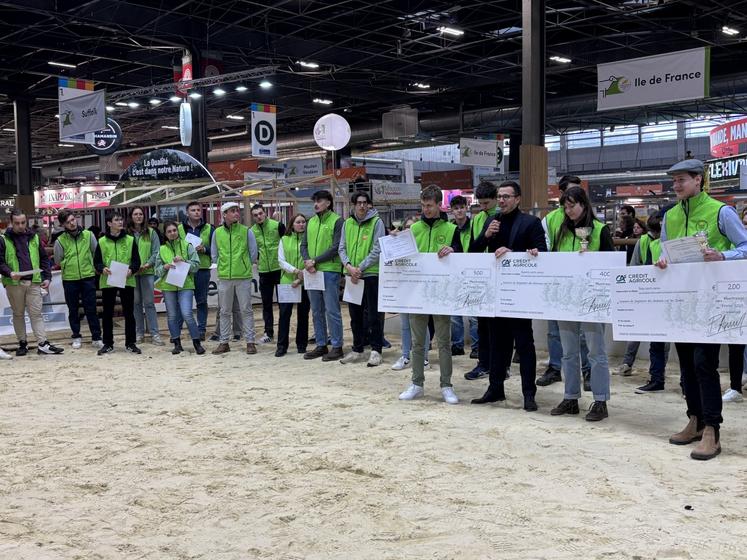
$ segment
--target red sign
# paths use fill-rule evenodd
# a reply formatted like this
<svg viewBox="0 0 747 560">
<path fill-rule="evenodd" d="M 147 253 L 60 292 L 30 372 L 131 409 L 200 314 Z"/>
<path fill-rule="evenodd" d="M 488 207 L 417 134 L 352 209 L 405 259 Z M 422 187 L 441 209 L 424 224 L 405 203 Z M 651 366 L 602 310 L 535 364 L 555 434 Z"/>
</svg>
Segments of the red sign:
<svg viewBox="0 0 747 560">
<path fill-rule="evenodd" d="M 735 155 L 740 153 L 740 144 L 747 144 L 747 118 L 742 118 L 713 128 L 710 133 L 710 138 L 711 154 L 717 158 Z"/>
<path fill-rule="evenodd" d="M 366 179 L 366 167 L 350 167 L 348 168 L 335 169 L 335 176 L 338 180 L 342 180 L 353 181 L 359 178 Z M 331 175 L 331 170 L 327 169 L 324 173 L 326 175 Z"/>
<path fill-rule="evenodd" d="M 191 56 L 188 54 L 182 57 L 182 65 L 181 70 L 174 66 L 174 79 L 176 86 L 176 94 L 182 97 L 186 97 L 187 91 L 192 87 L 191 82 L 193 79 L 193 69 Z"/>
<path fill-rule="evenodd" d="M 562 193 L 561 193 L 559 188 L 557 184 L 548 185 L 548 200 L 559 200 Z M 581 180 L 581 188 L 585 190 L 588 195 L 589 192 L 589 184 L 588 180 Z"/>
<path fill-rule="evenodd" d="M 244 173 L 254 173 L 258 171 L 259 165 L 258 160 L 246 159 L 241 160 L 237 160 L 217 162 L 210 162 L 207 167 L 216 181 L 244 181 Z"/>
<path fill-rule="evenodd" d="M 661 194 L 663 191 L 663 184 L 645 184 L 643 185 L 620 185 L 616 187 L 615 192 L 617 196 L 625 196 L 629 197 L 648 196 L 652 192 L 656 194 Z"/>
<path fill-rule="evenodd" d="M 465 190 L 471 190 L 473 187 L 472 169 L 465 169 L 461 170 L 457 170 L 438 172 L 423 172 L 421 175 L 421 184 L 423 188 L 431 185 L 435 185 L 442 190 L 452 190 L 456 189 Z"/>
</svg>

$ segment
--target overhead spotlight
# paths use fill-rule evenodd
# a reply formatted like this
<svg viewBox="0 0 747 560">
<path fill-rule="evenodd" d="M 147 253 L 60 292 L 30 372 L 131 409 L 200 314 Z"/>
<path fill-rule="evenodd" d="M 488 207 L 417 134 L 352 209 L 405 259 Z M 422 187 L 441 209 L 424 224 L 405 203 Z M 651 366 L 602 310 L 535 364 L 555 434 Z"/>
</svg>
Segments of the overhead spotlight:
<svg viewBox="0 0 747 560">
<path fill-rule="evenodd" d="M 124 102 L 115 102 L 115 105 L 118 106 L 123 107 L 127 107 L 128 105 L 128 103 Z"/>
<path fill-rule="evenodd" d="M 213 94 L 220 97 L 226 95 L 226 91 L 224 89 L 220 88 L 216 88 L 213 90 Z"/>
<path fill-rule="evenodd" d="M 182 97 L 181 97 L 174 95 L 175 96 L 171 96 L 169 99 L 171 102 L 176 103 L 182 101 Z"/>
<path fill-rule="evenodd" d="M 149 104 L 153 105 L 154 106 L 160 105 L 162 102 L 161 100 L 154 98 L 153 98 L 149 100 Z"/>
<path fill-rule="evenodd" d="M 115 107 L 110 105 L 107 105 L 106 107 L 106 111 L 109 112 L 113 112 L 115 111 Z"/>
<path fill-rule="evenodd" d="M 412 84 L 414 88 L 415 87 L 421 89 L 429 89 L 431 86 L 428 84 L 417 82 Z"/>
<path fill-rule="evenodd" d="M 203 96 L 199 93 L 197 92 L 193 92 L 189 94 L 189 97 L 193 99 L 198 99 L 202 97 Z"/>
<path fill-rule="evenodd" d="M 179 130 L 179 128 L 178 126 L 168 125 L 162 125 L 161 128 L 164 129 L 175 130 Z"/>
<path fill-rule="evenodd" d="M 247 91 L 248 89 L 247 87 L 243 85 L 238 85 L 240 86 L 236 86 L 235 91 L 240 92 L 242 93 Z"/>
<path fill-rule="evenodd" d="M 132 102 L 128 102 L 127 105 L 129 108 L 134 109 L 138 108 L 141 105 L 137 102 L 131 101 Z"/>
<path fill-rule="evenodd" d="M 272 83 L 267 80 L 263 80 L 259 85 L 260 88 L 265 89 L 271 88 L 273 85 Z"/>
<path fill-rule="evenodd" d="M 53 61 L 48 61 L 48 64 L 54 66 L 58 67 L 74 69 L 77 68 L 77 65 L 73 64 L 59 62 Z"/>
<path fill-rule="evenodd" d="M 569 58 L 560 56 L 552 56 L 551 55 L 550 60 L 555 61 L 555 62 L 565 64 L 570 63 L 573 61 Z"/>
<path fill-rule="evenodd" d="M 305 68 L 315 69 L 319 69 L 319 64 L 314 62 L 300 61 L 296 63 Z"/>
<path fill-rule="evenodd" d="M 71 148 L 76 146 L 73 144 L 62 143 L 58 143 L 58 147 L 67 147 Z"/>
<path fill-rule="evenodd" d="M 2 128 L 2 131 L 9 132 L 15 132 L 15 129 L 13 128 Z"/>
<path fill-rule="evenodd" d="M 333 104 L 333 101 L 328 99 L 322 98 L 314 98 L 313 101 L 315 103 L 325 105 L 329 105 Z"/>
<path fill-rule="evenodd" d="M 737 35 L 741 32 L 740 31 L 734 28 L 724 25 L 721 29 L 722 33 L 727 34 L 725 35 L 733 36 Z"/>
<path fill-rule="evenodd" d="M 245 120 L 245 117 L 240 115 L 236 115 L 230 114 L 231 115 L 226 115 L 227 120 L 228 119 L 235 120 Z"/>
<path fill-rule="evenodd" d="M 445 26 L 438 27 L 438 31 L 444 34 L 459 37 L 464 35 L 464 31 L 456 28 Z"/>
<path fill-rule="evenodd" d="M 59 114 L 55 114 L 54 116 L 55 118 L 59 118 Z"/>
</svg>

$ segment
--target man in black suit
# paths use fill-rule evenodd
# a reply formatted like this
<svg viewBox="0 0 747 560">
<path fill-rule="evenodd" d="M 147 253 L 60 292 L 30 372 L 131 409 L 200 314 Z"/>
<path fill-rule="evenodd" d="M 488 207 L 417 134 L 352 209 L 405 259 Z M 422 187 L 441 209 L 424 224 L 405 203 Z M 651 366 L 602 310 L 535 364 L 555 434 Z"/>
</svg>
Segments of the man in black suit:
<svg viewBox="0 0 747 560">
<path fill-rule="evenodd" d="M 514 340 L 520 359 L 520 370 L 524 400 L 524 411 L 537 411 L 535 399 L 536 389 L 536 357 L 531 319 L 496 317 L 489 319 L 490 368 L 488 389 L 482 397 L 471 401 L 474 405 L 505 400 L 504 383 L 507 367 L 511 360 Z M 509 252 L 527 251 L 529 258 L 537 257 L 539 251 L 547 251 L 545 234 L 540 220 L 536 217 L 522 212 L 519 208 L 521 197 L 521 188 L 515 181 L 506 181 L 499 186 L 497 198 L 500 212 L 486 222 L 481 233 L 471 244 L 470 252 L 488 249 L 499 259 Z"/>
</svg>

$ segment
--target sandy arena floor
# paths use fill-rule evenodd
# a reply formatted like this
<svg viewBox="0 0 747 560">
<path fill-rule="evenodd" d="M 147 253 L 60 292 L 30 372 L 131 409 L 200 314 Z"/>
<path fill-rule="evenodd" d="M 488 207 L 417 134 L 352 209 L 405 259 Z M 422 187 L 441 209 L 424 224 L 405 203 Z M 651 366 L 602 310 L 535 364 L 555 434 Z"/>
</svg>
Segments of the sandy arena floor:
<svg viewBox="0 0 747 560">
<path fill-rule="evenodd" d="M 745 559 L 747 528 L 747 402 L 725 406 L 724 451 L 718 459 L 705 463 L 689 460 L 689 449 L 669 445 L 666 438 L 685 424 L 685 404 L 679 395 L 676 372 L 670 368 L 666 394 L 635 396 L 632 389 L 645 380 L 646 362 L 639 362 L 635 377 L 614 378 L 609 420 L 591 425 L 581 417 L 549 417 L 549 411 L 562 397 L 561 383 L 538 389 L 539 413 L 522 412 L 518 374 L 508 381 L 509 402 L 485 407 L 441 403 L 436 367 L 427 376 L 425 400 L 402 404 L 396 396 L 407 385 L 410 373 L 390 370 L 398 350 L 385 351 L 386 364 L 379 368 L 304 361 L 297 353 L 278 359 L 266 344 L 255 357 L 243 354 L 239 343 L 225 356 L 170 355 L 169 350 L 144 343 L 142 357 L 123 353 L 120 338 L 116 354 L 98 358 L 89 345 L 60 357 L 30 356 L 3 363 L 0 378 L 0 560 L 100 559 L 499 559 Z M 487 381 L 468 382 L 461 377 L 473 362 L 455 357 L 455 389 L 464 403 L 482 394 Z"/>
</svg>

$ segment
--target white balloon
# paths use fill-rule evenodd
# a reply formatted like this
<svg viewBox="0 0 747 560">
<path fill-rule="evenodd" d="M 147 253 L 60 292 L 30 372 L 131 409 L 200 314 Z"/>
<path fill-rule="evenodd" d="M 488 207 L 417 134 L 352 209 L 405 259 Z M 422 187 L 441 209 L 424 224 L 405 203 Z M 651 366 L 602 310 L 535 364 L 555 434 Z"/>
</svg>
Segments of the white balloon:
<svg viewBox="0 0 747 560">
<path fill-rule="evenodd" d="M 190 147 L 192 138 L 192 120 L 191 105 L 187 102 L 183 102 L 180 106 L 179 124 L 181 145 Z"/>
<path fill-rule="evenodd" d="M 314 127 L 314 139 L 318 146 L 325 150 L 332 151 L 340 150 L 345 147 L 349 143 L 351 136 L 351 129 L 349 124 L 346 119 L 339 115 L 331 113 L 320 118 L 316 123 Z"/>
</svg>

